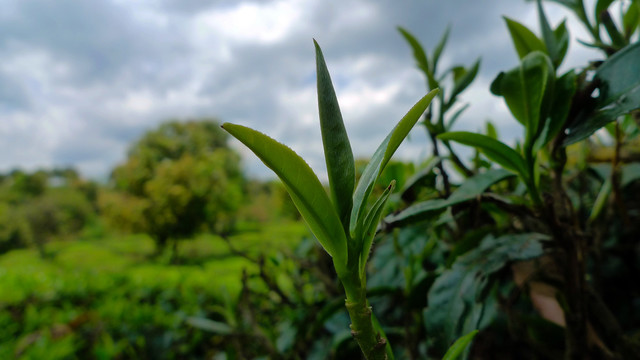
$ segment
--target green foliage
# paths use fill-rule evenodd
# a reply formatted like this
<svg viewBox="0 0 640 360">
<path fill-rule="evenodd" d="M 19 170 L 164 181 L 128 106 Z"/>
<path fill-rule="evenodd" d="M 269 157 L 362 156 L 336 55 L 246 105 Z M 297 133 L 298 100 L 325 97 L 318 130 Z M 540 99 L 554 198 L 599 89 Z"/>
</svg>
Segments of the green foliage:
<svg viewBox="0 0 640 360">
<path fill-rule="evenodd" d="M 185 259 L 193 264 L 174 266 L 147 260 L 153 251 L 153 241 L 145 236 L 104 238 L 94 242 L 80 241 L 55 241 L 49 244 L 50 249 L 56 252 L 56 258 L 42 260 L 33 249 L 15 250 L 0 256 L 0 353 L 3 358 L 39 358 L 64 359 L 90 356 L 112 358 L 175 358 L 194 359 L 213 356 L 225 350 L 219 338 L 213 337 L 193 324 L 192 318 L 212 317 L 219 323 L 227 320 L 220 317 L 220 309 L 236 299 L 243 290 L 238 280 L 244 270 L 253 277 L 258 274 L 258 264 L 234 254 L 222 238 L 210 235 L 195 239 L 184 247 Z M 301 223 L 278 223 L 266 226 L 258 232 L 235 235 L 230 239 L 239 250 L 249 255 L 276 256 L 277 252 L 295 248 L 307 231 Z M 253 284 L 256 292 L 265 291 L 266 285 L 257 277 Z M 289 268 L 288 262 L 283 260 L 282 267 Z M 288 276 L 282 269 L 283 280 Z"/>
<path fill-rule="evenodd" d="M 243 178 L 239 164 L 239 156 L 226 146 L 226 136 L 212 120 L 183 122 L 169 122 L 146 134 L 131 147 L 127 161 L 114 169 L 111 177 L 116 191 L 102 193 L 99 202 L 103 213 L 109 223 L 124 230 L 150 233 L 161 248 L 168 242 L 186 238 L 206 229 L 219 233 L 227 233 L 234 228 L 235 214 L 243 201 Z"/>
<path fill-rule="evenodd" d="M 321 183 L 306 162 L 292 150 L 263 134 L 243 126 L 226 123 L 222 127 L 257 154 L 263 162 L 278 175 L 285 185 L 294 203 L 320 243 L 333 258 L 337 268 L 344 269 L 347 263 L 347 240 L 339 218 Z"/>
<path fill-rule="evenodd" d="M 596 71 L 594 77 L 594 84 L 599 92 L 597 98 L 588 102 L 572 124 L 568 128 L 569 134 L 564 144 L 570 144 L 583 139 L 617 118 L 634 110 L 640 108 L 640 74 L 637 70 L 638 65 L 637 60 L 640 56 L 640 42 L 628 46 L 604 62 Z"/>
<path fill-rule="evenodd" d="M 38 246 L 42 255 L 46 255 L 44 247 L 47 242 L 54 238 L 69 238 L 79 233 L 96 216 L 89 189 L 94 185 L 79 178 L 73 169 L 59 169 L 50 171 L 40 170 L 30 174 L 20 171 L 15 171 L 4 176 L 0 186 L 0 253 L 11 249 L 33 245 Z"/>
<path fill-rule="evenodd" d="M 292 150 L 263 134 L 246 127 L 226 123 L 222 127 L 253 151 L 284 183 L 296 206 L 320 243 L 333 259 L 334 267 L 345 289 L 347 299 L 346 306 L 351 318 L 354 336 L 367 359 L 384 359 L 391 350 L 374 330 L 371 314 L 367 309 L 365 268 L 376 227 L 393 185 L 389 186 L 371 209 L 364 211 L 370 195 L 377 180 L 394 153 L 424 112 L 438 91 L 434 90 L 418 101 L 400 121 L 378 148 L 364 170 L 354 191 L 355 166 L 351 149 L 330 77 L 320 48 L 315 42 L 318 79 L 318 91 L 321 127 L 330 182 L 330 190 L 334 202 L 333 206 L 318 179 L 308 165 Z M 349 222 L 345 215 L 351 213 Z"/>
<path fill-rule="evenodd" d="M 529 259 L 539 257 L 544 253 L 540 240 L 546 240 L 546 236 L 539 234 L 521 234 L 517 235 L 503 235 L 498 238 L 488 235 L 473 251 L 458 257 L 452 267 L 442 273 L 432 285 L 428 295 L 429 306 L 424 312 L 425 324 L 427 330 L 433 333 L 444 331 L 444 336 L 440 337 L 449 343 L 475 329 L 480 329 L 487 326 L 495 315 L 495 309 L 486 308 L 493 305 L 486 303 L 486 298 L 492 287 L 492 276 L 509 262 Z"/>
</svg>

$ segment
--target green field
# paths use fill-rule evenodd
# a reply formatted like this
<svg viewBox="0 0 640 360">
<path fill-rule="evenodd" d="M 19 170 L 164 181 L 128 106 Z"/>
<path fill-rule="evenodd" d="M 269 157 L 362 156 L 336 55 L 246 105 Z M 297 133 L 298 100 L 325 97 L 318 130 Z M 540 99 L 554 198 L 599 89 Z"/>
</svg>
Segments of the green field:
<svg viewBox="0 0 640 360">
<path fill-rule="evenodd" d="M 46 247 L 52 258 L 42 260 L 35 249 L 14 250 L 0 256 L 0 359 L 18 358 L 37 359 L 74 358 L 78 356 L 93 358 L 111 358 L 119 356 L 142 358 L 166 357 L 169 353 L 180 358 L 196 357 L 207 352 L 202 346 L 202 337 L 209 335 L 188 325 L 185 320 L 191 316 L 208 318 L 217 308 L 233 302 L 241 288 L 241 276 L 244 269 L 249 273 L 257 272 L 256 264 L 237 254 L 241 252 L 251 257 L 274 254 L 292 249 L 309 233 L 304 223 L 286 222 L 259 226 L 252 229 L 248 227 L 228 239 L 235 254 L 222 238 L 206 234 L 179 244 L 179 264 L 170 264 L 168 254 L 153 258 L 154 242 L 145 235 L 110 236 L 98 239 L 50 242 Z"/>
</svg>

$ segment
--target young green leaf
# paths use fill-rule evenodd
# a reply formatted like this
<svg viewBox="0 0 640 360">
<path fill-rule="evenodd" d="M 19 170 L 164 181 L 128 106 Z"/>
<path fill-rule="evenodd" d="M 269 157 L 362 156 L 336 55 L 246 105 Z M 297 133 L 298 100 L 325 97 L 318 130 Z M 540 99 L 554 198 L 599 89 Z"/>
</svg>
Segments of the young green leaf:
<svg viewBox="0 0 640 360">
<path fill-rule="evenodd" d="M 548 111 L 548 106 L 547 102 L 551 99 L 555 78 L 553 67 L 548 56 L 541 52 L 535 51 L 524 57 L 519 66 L 505 73 L 501 73 L 494 81 L 491 86 L 491 91 L 496 95 L 503 96 L 508 107 L 515 118 L 525 126 L 526 133 L 525 146 L 531 146 L 544 126 L 541 120 L 545 121 Z"/>
<path fill-rule="evenodd" d="M 450 132 L 438 135 L 438 138 L 442 140 L 455 141 L 465 145 L 472 146 L 476 148 L 486 155 L 490 159 L 501 165 L 501 166 L 518 174 L 524 179 L 528 179 L 529 175 L 524 160 L 520 154 L 503 143 L 488 136 L 469 132 L 459 131 L 461 132 Z"/>
<path fill-rule="evenodd" d="M 520 23 L 507 17 L 503 17 L 506 22 L 509 31 L 515 48 L 520 58 L 521 59 L 530 53 L 536 51 L 547 52 L 544 43 L 532 32 L 526 27 Z"/>
<path fill-rule="evenodd" d="M 357 238 L 362 239 L 362 243 L 359 264 L 360 278 L 364 279 L 366 268 L 366 264 L 372 245 L 378 224 L 382 215 L 382 212 L 387 201 L 395 186 L 395 179 L 385 190 L 369 211 L 364 222 L 364 233 L 357 236 Z"/>
<path fill-rule="evenodd" d="M 317 83 L 319 114 L 326 163 L 332 199 L 345 230 L 348 231 L 352 202 L 352 197 L 355 185 L 355 168 L 353 154 L 343 121 L 335 91 L 321 50 L 315 39 L 314 42 L 316 51 Z"/>
<path fill-rule="evenodd" d="M 463 352 L 471 342 L 476 335 L 480 331 L 475 330 L 458 339 L 448 350 L 444 355 L 443 360 L 454 360 L 458 359 Z"/>
<path fill-rule="evenodd" d="M 554 32 L 545 15 L 541 0 L 537 0 L 539 19 L 540 25 L 542 32 L 542 38 L 546 47 L 548 54 L 556 68 L 561 64 L 568 47 L 568 34 L 563 21 Z"/>
<path fill-rule="evenodd" d="M 554 65 L 557 69 L 563 61 L 567 53 L 570 41 L 570 38 L 568 30 L 566 26 L 566 20 L 563 20 L 553 32 L 554 37 L 557 45 L 557 57 L 554 61 Z"/>
<path fill-rule="evenodd" d="M 431 69 L 426 53 L 422 46 L 416 38 L 404 28 L 398 27 L 397 29 L 409 44 L 413 50 L 413 54 L 417 64 L 418 68 L 422 70 L 427 77 L 428 85 L 430 90 L 436 89 L 438 87 L 438 83 L 434 76 L 433 69 Z"/>
<path fill-rule="evenodd" d="M 441 54 L 445 46 L 449 36 L 451 27 L 449 26 L 448 25 L 444 33 L 439 42 L 435 48 L 433 54 L 432 63 L 430 68 L 433 74 L 437 72 L 437 65 Z"/>
<path fill-rule="evenodd" d="M 475 63 L 471 67 L 468 71 L 465 68 L 465 73 L 458 79 L 456 79 L 454 85 L 450 99 L 453 99 L 468 87 L 472 83 L 476 76 L 478 72 L 481 60 L 477 59 Z"/>
<path fill-rule="evenodd" d="M 349 231 L 352 237 L 356 234 L 356 227 L 363 226 L 364 216 L 363 216 L 367 201 L 370 194 L 376 181 L 393 154 L 427 108 L 433 97 L 440 91 L 436 89 L 430 92 L 417 102 L 400 121 L 388 135 L 378 148 L 365 168 L 353 196 L 353 206 L 351 214 L 350 225 Z"/>
<path fill-rule="evenodd" d="M 273 170 L 283 182 L 295 205 L 322 246 L 333 258 L 338 274 L 346 267 L 347 256 L 347 239 L 339 218 L 333 206 L 322 185 L 307 163 L 290 148 L 255 130 L 235 124 L 225 123 L 221 127 L 244 144 L 258 156 L 266 166 Z"/>
</svg>

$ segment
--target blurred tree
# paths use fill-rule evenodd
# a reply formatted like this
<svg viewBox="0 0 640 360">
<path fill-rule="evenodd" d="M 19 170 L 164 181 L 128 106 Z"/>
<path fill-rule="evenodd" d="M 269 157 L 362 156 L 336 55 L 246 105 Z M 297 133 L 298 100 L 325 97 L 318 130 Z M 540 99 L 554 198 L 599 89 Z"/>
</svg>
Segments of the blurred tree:
<svg viewBox="0 0 640 360">
<path fill-rule="evenodd" d="M 146 232 L 152 236 L 158 246 L 158 253 L 172 240 L 175 248 L 177 240 L 187 238 L 200 231 L 209 230 L 219 233 L 228 233 L 233 229 L 235 214 L 242 201 L 244 180 L 241 172 L 239 155 L 227 147 L 227 135 L 222 132 L 217 123 L 211 120 L 184 122 L 173 121 L 163 124 L 157 129 L 147 133 L 131 147 L 126 162 L 115 168 L 111 176 L 116 192 L 100 194 L 99 204 L 108 221 L 124 230 Z"/>
<path fill-rule="evenodd" d="M 29 173 L 17 169 L 0 177 L 0 253 L 16 248 L 35 245 L 42 256 L 46 255 L 45 248 L 45 243 L 54 237 L 68 237 L 78 234 L 94 216 L 95 212 L 91 195 L 91 189 L 98 188 L 96 184 L 83 179 L 72 169 L 55 169 L 53 170 L 39 170 Z"/>
</svg>

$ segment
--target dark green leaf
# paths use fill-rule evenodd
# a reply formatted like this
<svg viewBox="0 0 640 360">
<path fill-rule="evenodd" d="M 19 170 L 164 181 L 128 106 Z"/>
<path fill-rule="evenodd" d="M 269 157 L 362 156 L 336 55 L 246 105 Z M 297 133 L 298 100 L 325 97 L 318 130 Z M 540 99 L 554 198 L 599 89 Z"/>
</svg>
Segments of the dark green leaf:
<svg viewBox="0 0 640 360">
<path fill-rule="evenodd" d="M 593 80 L 598 86 L 599 94 L 592 104 L 584 106 L 582 111 L 574 122 L 567 128 L 568 135 L 565 141 L 564 145 L 572 144 L 589 136 L 594 132 L 620 116 L 640 108 L 640 71 L 638 71 L 638 59 L 640 59 L 640 42 L 636 42 L 619 51 L 603 63 L 596 72 Z"/>
<path fill-rule="evenodd" d="M 520 23 L 507 17 L 503 17 L 506 22 L 515 48 L 520 58 L 521 59 L 530 53 L 536 51 L 547 52 L 544 43 L 532 32 L 526 27 Z"/>
<path fill-rule="evenodd" d="M 444 355 L 443 360 L 454 360 L 458 359 L 463 352 L 468 346 L 479 331 L 474 329 L 473 331 L 463 336 L 456 341 L 449 349 Z"/>
<path fill-rule="evenodd" d="M 432 90 L 436 89 L 438 87 L 438 83 L 434 77 L 433 70 L 430 66 L 426 53 L 423 48 L 419 41 L 410 33 L 405 29 L 401 27 L 397 27 L 399 31 L 412 48 L 414 57 L 416 61 L 418 68 L 421 69 L 426 76 L 428 81 L 429 89 Z"/>
<path fill-rule="evenodd" d="M 623 17 L 623 29 L 626 40 L 629 40 L 640 24 L 640 0 L 633 0 L 629 5 Z"/>
<path fill-rule="evenodd" d="M 557 59 L 554 60 L 554 65 L 557 69 L 560 65 L 565 57 L 568 50 L 569 45 L 570 41 L 569 33 L 566 27 L 566 22 L 564 19 L 553 32 L 556 41 L 558 53 L 557 54 Z"/>
<path fill-rule="evenodd" d="M 283 182 L 295 205 L 320 243 L 329 254 L 333 257 L 336 270 L 339 274 L 346 266 L 347 256 L 347 238 L 337 213 L 334 208 L 322 185 L 307 163 L 290 148 L 259 132 L 243 126 L 225 123 L 222 127 L 256 154 Z"/>
<path fill-rule="evenodd" d="M 491 276 L 503 268 L 511 262 L 536 258 L 543 254 L 542 241 L 549 238 L 545 235 L 534 233 L 516 235 L 510 234 L 499 237 L 487 236 L 481 243 L 479 247 L 458 258 L 451 268 L 438 277 L 432 286 L 428 294 L 428 306 L 424 313 L 425 325 L 429 333 L 442 337 L 447 343 L 451 343 L 459 337 L 473 330 L 485 327 L 491 319 L 487 316 L 487 310 L 484 300 L 488 291 L 491 287 Z"/>
<path fill-rule="evenodd" d="M 453 99 L 468 87 L 472 83 L 476 76 L 478 72 L 480 64 L 480 59 L 478 59 L 471 68 L 467 71 L 465 71 L 464 75 L 455 80 L 454 86 L 451 94 L 450 99 Z"/>
<path fill-rule="evenodd" d="M 325 157 L 332 199 L 345 230 L 348 231 L 352 202 L 352 197 L 355 185 L 355 168 L 353 155 L 349 140 L 345 129 L 337 98 L 334 89 L 321 49 L 314 39 L 316 54 L 317 76 L 317 83 L 319 114 Z"/>
<path fill-rule="evenodd" d="M 410 191 L 421 184 L 425 178 L 432 177 L 433 175 L 433 169 L 443 160 L 439 157 L 431 157 L 427 162 L 425 166 L 413 175 L 405 182 L 404 186 L 400 192 L 402 195 Z"/>
<path fill-rule="evenodd" d="M 624 37 L 611 17 L 608 11 L 603 11 L 600 16 L 600 20 L 604 26 L 615 48 L 620 48 L 626 45 L 626 42 Z"/>
<path fill-rule="evenodd" d="M 477 134 L 469 132 L 449 132 L 437 136 L 442 140 L 455 141 L 465 145 L 472 146 L 478 149 L 490 159 L 494 161 L 506 169 L 516 172 L 525 179 L 529 179 L 529 175 L 524 160 L 521 155 L 500 141 L 493 139 L 485 135 Z"/>
<path fill-rule="evenodd" d="M 546 144 L 554 138 L 559 133 L 566 121 L 571 105 L 574 94 L 576 90 L 577 84 L 576 76 L 572 69 L 556 80 L 551 107 L 547 121 L 549 122 L 548 131 L 546 135 L 544 143 L 542 145 Z"/>
<path fill-rule="evenodd" d="M 568 34 L 563 21 L 558 28 L 554 31 L 551 27 L 545 15 L 541 0 L 537 0 L 539 19 L 542 35 L 547 52 L 553 63 L 556 68 L 561 64 L 568 47 Z"/>
<path fill-rule="evenodd" d="M 385 222 L 389 224 L 397 225 L 409 222 L 419 221 L 431 213 L 436 211 L 440 211 L 448 207 L 474 199 L 485 191 L 492 185 L 508 177 L 514 176 L 513 174 L 503 169 L 494 169 L 474 176 L 468 179 L 447 199 L 435 199 L 417 203 L 396 214 L 385 217 Z"/>
<path fill-rule="evenodd" d="M 353 208 L 351 213 L 350 228 L 350 233 L 353 237 L 356 233 L 356 227 L 364 225 L 364 211 L 367 201 L 375 183 L 393 154 L 427 108 L 434 96 L 438 93 L 438 89 L 431 91 L 416 103 L 394 128 L 385 139 L 378 148 L 365 168 L 354 193 L 353 198 Z"/>
<path fill-rule="evenodd" d="M 598 27 L 601 22 L 603 14 L 615 0 L 598 0 L 594 9 L 594 17 L 596 21 L 596 27 Z"/>
<path fill-rule="evenodd" d="M 548 103 L 552 96 L 555 79 L 553 67 L 548 56 L 541 52 L 535 51 L 524 57 L 519 66 L 505 73 L 501 73 L 494 81 L 491 86 L 491 90 L 495 95 L 503 96 L 508 107 L 515 118 L 525 126 L 526 133 L 525 146 L 531 146 L 544 127 L 542 120 L 546 119 L 548 111 Z"/>
</svg>

